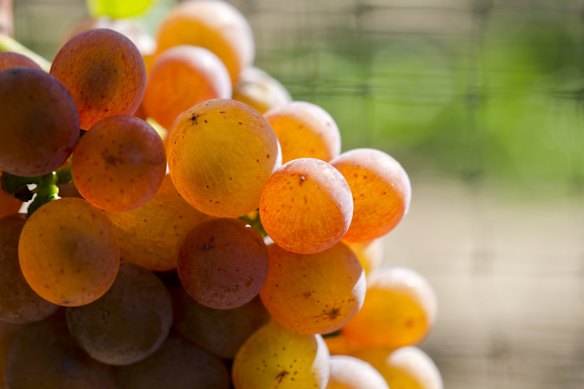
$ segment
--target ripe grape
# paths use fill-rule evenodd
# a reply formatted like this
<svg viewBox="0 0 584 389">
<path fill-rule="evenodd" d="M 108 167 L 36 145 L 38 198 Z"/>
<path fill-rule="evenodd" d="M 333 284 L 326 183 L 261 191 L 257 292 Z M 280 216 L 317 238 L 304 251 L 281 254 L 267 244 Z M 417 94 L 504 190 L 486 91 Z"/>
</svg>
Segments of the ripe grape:
<svg viewBox="0 0 584 389">
<path fill-rule="evenodd" d="M 239 217 L 257 209 L 262 189 L 273 171 L 278 151 L 277 140 L 273 130 L 261 115 L 245 104 L 232 100 L 217 99 L 207 101 L 196 105 L 179 116 L 171 133 L 167 146 L 170 175 L 179 193 L 192 205 L 203 212 L 217 217 Z"/>
<path fill-rule="evenodd" d="M 255 54 L 255 49 L 252 32 L 248 23 L 238 10 L 226 2 L 209 0 L 191 1 L 183 2 L 172 10 L 164 19 L 159 26 L 157 41 L 159 53 L 178 45 L 190 45 L 203 47 L 211 51 L 221 59 L 228 71 L 233 85 L 237 82 L 241 71 L 252 64 Z"/>
<path fill-rule="evenodd" d="M 259 112 L 263 114 L 271 109 L 290 102 L 292 98 L 289 93 L 281 83 L 266 72 L 256 67 L 248 67 L 241 72 L 239 82 L 234 86 L 233 95 L 233 99 L 246 103 Z"/>
<path fill-rule="evenodd" d="M 244 344 L 238 352 L 235 358 L 232 370 L 233 383 L 236 389 L 294 389 L 301 388 L 306 389 L 315 388 L 324 389 L 327 385 L 329 374 L 329 354 L 325 344 L 320 335 L 299 334 L 274 322 L 270 322 L 255 332 Z"/>
<path fill-rule="evenodd" d="M 232 93 L 231 82 L 227 70 L 221 61 L 215 54 L 208 50 L 200 47 L 181 45 L 167 50 L 155 59 L 150 70 L 143 104 L 148 115 L 168 130 L 171 130 L 173 122 L 183 112 L 194 105 L 213 98 L 230 98 Z"/>
<path fill-rule="evenodd" d="M 229 389 L 229 374 L 224 364 L 215 357 L 203 350 L 177 337 L 170 336 L 154 354 L 140 362 L 118 368 L 117 381 L 121 388 L 128 389 L 158 389 L 162 388 L 185 389 Z"/>
<path fill-rule="evenodd" d="M 341 148 L 341 142 L 339 130 L 333 118 L 325 110 L 318 106 L 307 102 L 290 102 L 290 103 L 277 107 L 263 114 L 274 130 L 282 147 L 283 161 L 285 163 L 292 160 L 305 157 L 321 159 L 327 162 L 339 155 Z"/>
<path fill-rule="evenodd" d="M 344 243 L 339 243 L 331 248 L 319 253 L 306 255 L 289 253 L 276 245 L 269 246 L 269 269 L 267 279 L 260 293 L 263 303 L 274 319 L 298 332 L 311 334 L 332 332 L 338 330 L 356 314 L 363 303 L 365 296 L 365 276 L 362 268 L 353 252 Z"/>
<path fill-rule="evenodd" d="M 340 173 L 329 164 L 321 160 L 310 158 L 302 158 L 286 163 L 271 176 L 261 195 L 260 206 L 260 214 L 263 226 L 270 237 L 280 246 L 286 250 L 302 254 L 309 254 L 319 252 L 331 247 L 339 241 L 346 232 L 351 222 L 353 207 L 351 192 L 347 183 Z"/>
<path fill-rule="evenodd" d="M 361 347 L 383 347 L 396 348 L 416 344 L 426 336 L 434 323 L 437 309 L 435 293 L 426 279 L 414 271 L 403 268 L 391 268 L 375 272 L 369 275 L 365 302 L 361 310 L 343 329 L 343 334 Z"/>
<path fill-rule="evenodd" d="M 342 154 L 330 162 L 342 173 L 347 181 L 353 194 L 354 208 L 353 221 L 344 238 L 347 241 L 364 242 L 383 236 L 394 228 L 401 220 L 408 210 L 411 198 L 411 185 L 407 174 L 401 165 L 389 155 L 381 151 L 373 149 L 355 149 Z"/>
<path fill-rule="evenodd" d="M 236 219 L 213 219 L 199 225 L 188 234 L 181 247 L 178 262 L 178 273 L 181 283 L 191 297 L 201 304 L 214 309 L 233 309 L 251 301 L 258 293 L 264 282 L 268 269 L 268 253 L 261 235 L 252 228 L 241 221 Z"/>
<path fill-rule="evenodd" d="M 33 68 L 40 69 L 39 65 L 31 59 L 21 54 L 12 52 L 0 52 L 0 71 L 10 68 L 17 67 L 28 67 Z"/>
<path fill-rule="evenodd" d="M 176 190 L 168 174 L 163 180 L 162 186 L 153 198 L 140 207 L 127 212 L 109 212 L 108 215 L 114 225 L 114 233 L 120 243 L 121 256 L 124 261 L 133 263 L 151 270 L 164 271 L 176 268 L 179 249 L 182 242 L 191 229 L 203 222 L 210 219 L 210 216 L 204 214 L 195 209 L 185 202 Z"/>
<path fill-rule="evenodd" d="M 96 207 L 109 211 L 124 211 L 138 207 L 153 197 L 162 184 L 166 169 L 166 161 L 163 142 L 154 129 L 141 119 L 131 116 L 112 116 L 103 119 L 95 124 L 80 140 L 73 153 L 72 166 L 73 178 L 78 190 L 85 199 Z"/>
<path fill-rule="evenodd" d="M 34 291 L 45 299 L 57 305 L 76 306 L 87 304 L 100 298 L 111 286 L 118 271 L 119 263 L 119 246 L 113 234 L 112 224 L 105 214 L 82 199 L 72 198 L 66 198 L 43 205 L 27 220 L 22 232 L 19 243 L 19 259 L 24 277 Z"/>
<path fill-rule="evenodd" d="M 67 321 L 71 333 L 81 347 L 94 359 L 112 365 L 126 365 L 142 360 L 157 350 L 168 335 L 172 322 L 172 305 L 169 294 L 162 282 L 152 272 L 131 264 L 122 264 L 115 282 L 105 295 L 91 304 L 67 309 Z"/>
<path fill-rule="evenodd" d="M 32 290 L 23 277 L 18 258 L 18 244 L 21 231 L 25 223 L 25 219 L 24 215 L 14 215 L 0 219 L 0 267 L 2 271 L 0 274 L 0 320 L 12 323 L 27 323 L 41 320 L 47 317 L 56 311 L 57 307 L 41 298 Z"/>
<path fill-rule="evenodd" d="M 388 385 L 383 377 L 378 371 L 365 361 L 349 356 L 331 356 L 329 361 L 330 371 L 330 377 L 327 389 L 389 389 Z M 397 386 L 394 388 L 398 389 L 401 387 Z"/>
<path fill-rule="evenodd" d="M 8 216 L 17 214 L 21 208 L 22 202 L 11 195 L 5 192 L 0 185 L 0 218 Z M 2 172 L 0 172 L 0 183 L 2 176 Z"/>
<path fill-rule="evenodd" d="M 0 387 L 5 388 L 4 377 L 4 369 L 8 355 L 13 345 L 20 335 L 27 327 L 23 325 L 11 324 L 0 321 L 0 364 L 2 376 L 2 380 L 0 382 Z"/>
<path fill-rule="evenodd" d="M 94 124 L 105 117 L 119 115 L 132 115 L 137 109 L 143 98 L 146 80 L 145 68 L 141 55 L 135 45 L 123 35 L 112 30 L 104 29 L 94 29 L 78 34 L 66 43 L 58 52 L 52 64 L 50 73 L 62 82 L 72 94 L 78 109 L 81 129 L 89 130 Z"/>
<path fill-rule="evenodd" d="M 379 269 L 380 266 L 383 260 L 384 245 L 384 241 L 380 238 L 366 242 L 345 242 L 350 249 L 355 253 L 367 275 L 373 271 Z"/>
<path fill-rule="evenodd" d="M 181 288 L 176 288 L 173 292 L 175 312 L 174 329 L 183 337 L 209 352 L 223 359 L 230 359 L 234 358 L 238 350 L 248 337 L 260 327 L 268 322 L 269 316 L 258 297 L 237 308 L 225 310 L 218 310 L 206 307 L 196 302 Z"/>
<path fill-rule="evenodd" d="M 15 175 L 30 177 L 46 174 L 60 167 L 67 159 L 71 153 L 79 135 L 79 121 L 74 101 L 68 91 L 58 80 L 39 69 L 18 67 L 0 71 L 0 115 L 3 123 L 0 127 L 0 170 Z"/>
</svg>

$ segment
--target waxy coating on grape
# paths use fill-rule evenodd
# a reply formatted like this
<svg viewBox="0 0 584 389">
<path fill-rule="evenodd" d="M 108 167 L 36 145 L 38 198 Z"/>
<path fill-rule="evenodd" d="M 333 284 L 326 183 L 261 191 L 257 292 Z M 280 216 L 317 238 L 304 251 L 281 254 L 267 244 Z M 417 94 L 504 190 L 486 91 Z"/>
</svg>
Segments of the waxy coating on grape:
<svg viewBox="0 0 584 389">
<path fill-rule="evenodd" d="M 240 75 L 239 82 L 233 87 L 233 99 L 240 101 L 249 105 L 262 114 L 273 108 L 286 104 L 292 100 L 290 94 L 280 82 L 263 70 L 256 67 L 248 67 L 243 70 Z"/>
<path fill-rule="evenodd" d="M 349 187 L 340 173 L 328 163 L 317 159 L 309 158 L 302 158 L 286 163 L 273 174 L 265 186 L 261 196 L 260 205 L 260 213 L 263 226 L 270 237 L 281 247 L 289 251 L 302 254 L 310 254 L 326 250 L 336 244 L 344 235 L 349 227 L 353 212 L 353 204 Z"/>
<path fill-rule="evenodd" d="M 67 159 L 71 153 L 79 135 L 79 120 L 75 104 L 67 89 L 56 79 L 39 69 L 18 67 L 0 71 L 0 115 L 2 122 L 0 129 L 0 170 L 15 175 L 30 177 L 46 174 L 60 167 Z"/>
<path fill-rule="evenodd" d="M 72 198 L 65 198 L 42 205 L 27 221 L 22 231 L 19 243 L 19 259 L 24 277 L 33 290 L 43 298 L 55 304 L 65 306 L 80 306 L 97 300 L 110 288 L 113 283 L 119 268 L 119 246 L 113 234 L 113 226 L 105 214 L 82 199 Z"/>
<path fill-rule="evenodd" d="M 384 152 L 373 149 L 356 149 L 343 153 L 330 163 L 341 172 L 347 181 L 351 189 L 354 203 L 354 210 L 352 223 L 344 238 L 347 241 L 361 242 L 371 240 L 383 236 L 392 230 L 402 219 L 409 209 L 411 198 L 411 185 L 407 174 L 401 165 L 393 158 Z"/>
<path fill-rule="evenodd" d="M 167 142 L 168 162 L 171 177 L 178 191 L 188 203 L 205 213 L 219 217 L 240 217 L 257 209 L 262 190 L 273 170 L 277 160 L 278 147 L 276 136 L 270 126 L 263 117 L 249 106 L 233 100 L 215 99 L 198 104 L 179 116 Z"/>
<path fill-rule="evenodd" d="M 298 332 L 311 334 L 335 332 L 356 315 L 365 298 L 365 274 L 355 254 L 342 242 L 329 249 L 315 254 L 295 254 L 284 250 L 276 245 L 269 245 L 269 269 L 267 278 L 260 293 L 263 303 L 274 319 Z"/>
<path fill-rule="evenodd" d="M 73 96 L 79 113 L 81 129 L 89 130 L 97 121 L 109 116 L 134 114 L 143 99 L 146 81 L 146 75 L 143 61 L 141 55 L 135 45 L 123 35 L 112 30 L 104 29 L 93 29 L 77 35 L 67 42 L 58 52 L 52 64 L 50 73 L 62 82 Z"/>
<path fill-rule="evenodd" d="M 216 309 L 231 309 L 239 307 L 247 303 L 257 296 L 266 278 L 268 270 L 268 253 L 262 237 L 258 232 L 238 219 L 214 219 L 198 225 L 187 235 L 180 249 L 178 263 L 178 273 L 181 283 L 189 295 L 202 305 Z"/>
<path fill-rule="evenodd" d="M 330 371 L 329 381 L 327 389 L 390 389 L 382 375 L 373 367 L 367 362 L 351 356 L 340 356 L 331 356 L 329 361 Z M 394 388 L 398 389 L 401 387 L 397 386 Z"/>
<path fill-rule="evenodd" d="M 153 128 L 141 119 L 131 116 L 122 115 L 108 117 L 96 123 L 80 140 L 73 153 L 72 166 L 72 174 L 77 188 L 83 197 L 94 206 L 109 211 L 126 211 L 140 206 L 153 197 L 160 187 L 165 176 L 166 168 L 166 159 L 162 140 Z"/>
<path fill-rule="evenodd" d="M 31 59 L 21 54 L 12 52 L 0 52 L 0 71 L 10 68 L 17 67 L 28 67 L 33 68 L 40 69 L 39 65 Z"/>
</svg>

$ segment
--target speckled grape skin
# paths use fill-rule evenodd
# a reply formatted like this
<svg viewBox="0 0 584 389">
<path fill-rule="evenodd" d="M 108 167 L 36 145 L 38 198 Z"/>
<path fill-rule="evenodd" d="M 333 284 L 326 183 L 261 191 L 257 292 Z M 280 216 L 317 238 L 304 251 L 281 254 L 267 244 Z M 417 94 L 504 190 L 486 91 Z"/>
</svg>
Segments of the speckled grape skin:
<svg viewBox="0 0 584 389">
<path fill-rule="evenodd" d="M 29 67 L 33 68 L 40 69 L 40 67 L 37 63 L 25 56 L 21 54 L 13 52 L 0 52 L 0 71 L 10 68 L 15 67 Z"/>
</svg>

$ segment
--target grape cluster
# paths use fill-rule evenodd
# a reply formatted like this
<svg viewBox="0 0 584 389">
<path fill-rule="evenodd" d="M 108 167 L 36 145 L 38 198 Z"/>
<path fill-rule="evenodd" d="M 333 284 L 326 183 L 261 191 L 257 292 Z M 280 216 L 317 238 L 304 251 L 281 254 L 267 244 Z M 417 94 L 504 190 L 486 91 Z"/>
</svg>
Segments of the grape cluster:
<svg viewBox="0 0 584 389">
<path fill-rule="evenodd" d="M 283 85 L 253 65 L 254 45 L 251 29 L 240 13 L 225 2 L 206 0 L 181 2 L 160 24 L 154 51 L 139 50 L 131 40 L 115 30 L 94 28 L 78 33 L 63 45 L 47 73 L 25 56 L 0 52 L 0 178 L 0 321 L 8 323 L 0 352 L 6 388 L 220 388 L 252 389 L 289 388 L 442 389 L 441 376 L 430 358 L 415 346 L 430 332 L 436 317 L 436 299 L 430 284 L 415 271 L 397 267 L 381 269 L 382 237 L 394 229 L 408 211 L 412 192 L 408 175 L 397 161 L 381 150 L 359 149 L 341 153 L 340 131 L 330 114 L 312 103 L 293 101 Z"/>
</svg>

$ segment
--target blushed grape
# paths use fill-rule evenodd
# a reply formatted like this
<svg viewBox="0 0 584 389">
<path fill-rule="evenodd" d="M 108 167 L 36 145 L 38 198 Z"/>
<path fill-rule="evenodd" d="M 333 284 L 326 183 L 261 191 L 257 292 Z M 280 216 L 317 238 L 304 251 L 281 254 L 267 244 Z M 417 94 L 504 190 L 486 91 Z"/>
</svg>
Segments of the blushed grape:
<svg viewBox="0 0 584 389">
<path fill-rule="evenodd" d="M 39 65 L 31 59 L 21 54 L 12 52 L 0 52 L 0 71 L 10 68 L 17 67 L 28 67 L 33 68 L 40 69 Z"/>
</svg>

